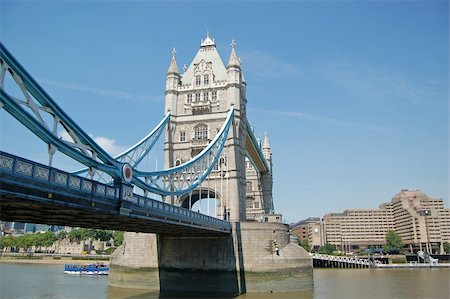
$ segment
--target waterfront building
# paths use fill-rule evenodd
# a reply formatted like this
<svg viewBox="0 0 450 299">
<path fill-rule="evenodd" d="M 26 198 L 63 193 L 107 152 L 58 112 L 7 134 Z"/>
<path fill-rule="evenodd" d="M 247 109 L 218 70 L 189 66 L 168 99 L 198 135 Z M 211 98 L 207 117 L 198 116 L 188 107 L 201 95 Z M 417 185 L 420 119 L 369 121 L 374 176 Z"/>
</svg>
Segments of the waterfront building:
<svg viewBox="0 0 450 299">
<path fill-rule="evenodd" d="M 308 243 L 312 250 L 317 250 L 326 243 L 324 241 L 323 226 L 320 217 L 310 217 L 300 221 L 292 225 L 291 226 L 291 232 L 298 237 L 300 242 L 304 240 L 308 240 Z"/>
<path fill-rule="evenodd" d="M 443 253 L 443 242 L 450 242 L 450 209 L 444 209 L 443 199 L 434 199 L 429 197 L 424 193 L 418 190 L 409 190 L 405 189 L 394 196 L 391 202 L 393 218 L 396 232 L 402 237 L 404 244 L 408 246 L 411 251 L 423 250 L 432 253 Z"/>
<path fill-rule="evenodd" d="M 332 213 L 328 214 L 323 217 L 323 228 L 325 232 L 325 237 L 326 243 L 330 243 L 335 245 L 341 250 L 347 252 L 351 252 L 358 249 L 365 249 L 372 246 L 381 247 L 385 242 L 385 235 L 390 230 L 394 230 L 394 226 L 391 209 L 391 205 L 382 204 L 379 209 L 350 209 L 340 213 Z"/>
<path fill-rule="evenodd" d="M 381 204 L 378 209 L 350 209 L 340 213 L 330 213 L 324 216 L 322 223 L 326 243 L 332 243 L 339 249 L 346 252 L 368 248 L 372 246 L 381 247 L 385 242 L 385 235 L 390 230 L 394 230 L 400 235 L 405 246 L 410 252 L 425 251 L 432 253 L 443 253 L 443 242 L 450 242 L 450 209 L 444 207 L 443 200 L 430 198 L 424 193 L 418 190 L 403 189 L 392 198 L 391 202 Z"/>
</svg>

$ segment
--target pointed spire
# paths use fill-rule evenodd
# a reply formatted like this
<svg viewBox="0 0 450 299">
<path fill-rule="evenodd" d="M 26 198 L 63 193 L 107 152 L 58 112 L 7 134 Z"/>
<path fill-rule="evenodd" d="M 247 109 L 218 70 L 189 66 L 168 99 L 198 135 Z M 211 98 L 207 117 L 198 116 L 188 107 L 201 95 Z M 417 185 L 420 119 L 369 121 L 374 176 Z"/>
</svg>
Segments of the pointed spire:
<svg viewBox="0 0 450 299">
<path fill-rule="evenodd" d="M 268 149 L 266 150 L 270 150 L 271 147 L 270 146 L 269 139 L 267 135 L 267 131 L 265 131 L 264 139 L 263 144 L 263 150 Z"/>
<path fill-rule="evenodd" d="M 240 61 L 237 56 L 235 50 L 236 46 L 236 42 L 233 40 L 232 39 L 231 45 L 232 49 L 229 60 L 227 67 L 228 68 L 232 66 L 236 66 L 240 68 Z"/>
<path fill-rule="evenodd" d="M 176 60 L 176 50 L 177 49 L 173 48 L 172 53 L 172 57 L 169 68 L 167 72 L 167 74 L 173 73 L 178 74 L 180 74 L 179 73 Z"/>
</svg>

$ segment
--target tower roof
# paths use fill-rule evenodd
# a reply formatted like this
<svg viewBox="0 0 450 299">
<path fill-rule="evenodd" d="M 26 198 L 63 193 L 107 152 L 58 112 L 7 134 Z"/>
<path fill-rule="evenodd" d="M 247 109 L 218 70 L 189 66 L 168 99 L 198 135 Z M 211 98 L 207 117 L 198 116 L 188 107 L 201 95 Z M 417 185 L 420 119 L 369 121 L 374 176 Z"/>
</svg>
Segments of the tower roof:
<svg viewBox="0 0 450 299">
<path fill-rule="evenodd" d="M 207 35 L 205 39 L 203 40 L 201 40 L 201 47 L 214 46 L 215 46 L 214 38 L 211 38 L 210 35 L 209 31 L 207 31 Z"/>
<path fill-rule="evenodd" d="M 177 49 L 173 48 L 172 53 L 172 57 L 167 73 L 168 74 L 172 73 L 179 74 L 179 73 L 176 60 L 176 50 Z"/>
<path fill-rule="evenodd" d="M 237 56 L 235 51 L 236 45 L 235 41 L 233 39 L 231 43 L 232 49 L 228 63 L 227 68 L 232 67 L 230 66 L 235 66 L 240 67 L 240 62 Z"/>
<path fill-rule="evenodd" d="M 198 70 L 199 65 L 203 62 L 209 65 L 214 76 L 214 81 L 226 80 L 227 78 L 226 70 L 224 64 L 221 59 L 215 45 L 214 39 L 210 35 L 208 31 L 205 39 L 201 41 L 200 48 L 197 53 L 193 60 L 182 76 L 181 80 L 183 84 L 188 84 L 192 82 L 194 75 Z"/>
</svg>

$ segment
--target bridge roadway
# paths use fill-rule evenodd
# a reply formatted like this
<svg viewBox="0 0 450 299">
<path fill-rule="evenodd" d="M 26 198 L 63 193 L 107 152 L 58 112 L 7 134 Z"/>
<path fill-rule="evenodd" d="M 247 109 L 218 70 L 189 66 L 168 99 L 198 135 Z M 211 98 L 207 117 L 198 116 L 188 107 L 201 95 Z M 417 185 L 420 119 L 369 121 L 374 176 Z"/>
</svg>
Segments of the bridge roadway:
<svg viewBox="0 0 450 299">
<path fill-rule="evenodd" d="M 154 233 L 172 236 L 202 236 L 227 234 L 231 232 L 231 226 L 229 222 L 198 213 L 135 194 L 131 185 L 123 184 L 112 186 L 104 184 L 75 175 L 0 151 L 0 220 L 78 227 L 84 227 L 137 232 Z"/>
</svg>

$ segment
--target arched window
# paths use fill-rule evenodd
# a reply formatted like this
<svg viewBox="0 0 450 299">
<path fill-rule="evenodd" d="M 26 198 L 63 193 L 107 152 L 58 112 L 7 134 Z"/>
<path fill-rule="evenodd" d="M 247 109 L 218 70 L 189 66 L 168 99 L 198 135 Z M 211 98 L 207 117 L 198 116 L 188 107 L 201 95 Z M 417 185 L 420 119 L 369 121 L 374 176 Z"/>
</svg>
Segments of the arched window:
<svg viewBox="0 0 450 299">
<path fill-rule="evenodd" d="M 217 91 L 213 90 L 215 91 L 212 91 L 212 101 L 217 101 Z"/>
<path fill-rule="evenodd" d="M 204 76 L 204 80 L 203 84 L 206 85 L 210 84 L 209 83 L 209 75 L 207 74 L 205 75 Z"/>
<path fill-rule="evenodd" d="M 203 94 L 203 101 L 205 101 L 205 102 L 209 100 L 209 93 L 205 91 Z"/>
<path fill-rule="evenodd" d="M 187 97 L 187 102 L 189 105 L 192 101 L 192 94 L 188 94 Z"/>
<path fill-rule="evenodd" d="M 200 75 L 196 75 L 195 78 L 195 84 L 196 86 L 200 86 L 201 84 L 201 76 Z"/>
<path fill-rule="evenodd" d="M 197 92 L 195 95 L 195 102 L 199 102 L 200 100 L 200 92 Z"/>
<path fill-rule="evenodd" d="M 215 170 L 220 171 L 218 170 L 225 171 L 226 169 L 226 158 L 223 156 L 221 156 L 218 160 L 218 161 L 215 167 Z"/>
<path fill-rule="evenodd" d="M 206 140 L 208 137 L 208 129 L 207 125 L 203 124 L 198 124 L 194 129 L 194 139 L 197 140 Z"/>
</svg>

